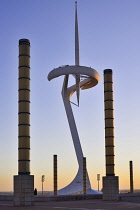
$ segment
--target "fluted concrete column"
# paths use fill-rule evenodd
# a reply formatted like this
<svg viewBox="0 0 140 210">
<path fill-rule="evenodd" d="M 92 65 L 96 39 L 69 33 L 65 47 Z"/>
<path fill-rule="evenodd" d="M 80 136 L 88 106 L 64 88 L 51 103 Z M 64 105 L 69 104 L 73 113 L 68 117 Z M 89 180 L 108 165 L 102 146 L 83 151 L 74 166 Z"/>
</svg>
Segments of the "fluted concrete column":
<svg viewBox="0 0 140 210">
<path fill-rule="evenodd" d="M 54 155 L 53 163 L 54 173 L 54 195 L 57 195 L 57 155 Z"/>
<path fill-rule="evenodd" d="M 129 162 L 130 170 L 130 193 L 133 193 L 133 162 L 131 161 Z"/>
<path fill-rule="evenodd" d="M 114 200 L 118 199 L 118 177 L 116 176 L 115 175 L 114 150 L 114 115 L 113 96 L 113 84 L 112 71 L 111 69 L 107 69 L 105 70 L 104 71 L 104 101 L 105 121 L 105 151 L 106 171 L 106 177 L 103 177 L 103 199 L 106 200 Z"/>
<path fill-rule="evenodd" d="M 14 177 L 14 205 L 17 206 L 30 206 L 34 204 L 34 176 L 30 174 L 30 41 L 27 39 L 20 39 L 19 42 L 19 70 L 18 91 L 18 175 Z"/>
<path fill-rule="evenodd" d="M 105 146 L 106 164 L 106 176 L 113 176 L 115 175 L 114 168 L 114 115 L 113 98 L 113 87 L 112 74 L 112 70 L 110 69 L 108 69 L 104 71 L 104 98 L 105 116 Z"/>
<path fill-rule="evenodd" d="M 87 192 L 87 175 L 86 162 L 86 157 L 83 157 L 83 194 L 86 194 Z"/>
<path fill-rule="evenodd" d="M 19 123 L 18 126 L 18 133 L 19 133 L 18 137 L 19 141 L 18 150 L 18 174 L 20 175 L 25 174 L 29 175 L 30 173 L 30 41 L 26 39 L 22 39 L 20 40 L 19 41 L 19 91 L 18 89 L 19 95 L 19 104 L 18 111 L 19 109 L 18 116 Z"/>
</svg>

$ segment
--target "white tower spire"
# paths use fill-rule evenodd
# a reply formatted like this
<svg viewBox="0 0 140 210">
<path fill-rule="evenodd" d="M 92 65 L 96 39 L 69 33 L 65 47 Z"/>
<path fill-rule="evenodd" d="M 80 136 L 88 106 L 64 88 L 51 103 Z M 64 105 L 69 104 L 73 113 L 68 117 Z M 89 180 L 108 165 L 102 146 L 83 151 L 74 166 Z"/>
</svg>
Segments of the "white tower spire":
<svg viewBox="0 0 140 210">
<path fill-rule="evenodd" d="M 79 39 L 78 26 L 78 22 L 77 7 L 77 0 L 75 3 L 75 65 L 79 65 Z"/>
<path fill-rule="evenodd" d="M 78 26 L 78 22 L 77 7 L 77 0 L 75 3 L 75 65 L 78 65 L 79 67 L 79 41 Z M 75 76 L 76 80 L 76 93 L 78 105 L 79 106 L 80 90 L 80 74 L 76 74 Z"/>
</svg>

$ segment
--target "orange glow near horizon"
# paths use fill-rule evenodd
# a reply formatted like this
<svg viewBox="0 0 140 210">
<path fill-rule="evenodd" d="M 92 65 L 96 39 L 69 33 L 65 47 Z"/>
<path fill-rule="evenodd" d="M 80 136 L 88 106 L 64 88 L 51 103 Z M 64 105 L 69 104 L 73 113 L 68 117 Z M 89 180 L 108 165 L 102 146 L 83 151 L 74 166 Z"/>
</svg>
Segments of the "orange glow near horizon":
<svg viewBox="0 0 140 210">
<path fill-rule="evenodd" d="M 63 171 L 58 171 L 58 189 L 60 189 L 64 187 L 70 183 L 73 179 L 75 176 L 77 171 L 76 170 L 72 171 L 73 170 L 67 170 L 67 174 L 66 171 L 62 170 Z M 0 191 L 2 192 L 7 191 L 5 192 L 9 192 L 13 191 L 13 175 L 9 173 L 10 174 L 5 175 L 4 173 L 1 173 L 0 178 Z M 129 173 L 121 173 L 116 175 L 119 175 L 119 184 L 120 190 L 125 190 L 126 188 L 129 192 L 130 186 L 130 184 Z M 53 191 L 53 172 L 50 173 L 46 175 L 45 173 L 44 191 Z M 44 174 L 39 173 L 35 173 L 34 176 L 34 188 L 37 188 L 38 192 L 42 190 L 41 180 L 41 176 Z M 95 170 L 94 176 L 90 176 L 92 175 L 89 173 L 90 181 L 91 181 L 91 185 L 93 189 L 97 190 L 97 173 Z M 139 189 L 140 189 L 139 176 L 139 175 L 134 173 L 134 190 Z M 104 176 L 105 175 L 101 174 L 100 187 L 100 191 L 102 188 L 102 176 Z M 89 172 L 91 172 L 90 169 Z"/>
</svg>

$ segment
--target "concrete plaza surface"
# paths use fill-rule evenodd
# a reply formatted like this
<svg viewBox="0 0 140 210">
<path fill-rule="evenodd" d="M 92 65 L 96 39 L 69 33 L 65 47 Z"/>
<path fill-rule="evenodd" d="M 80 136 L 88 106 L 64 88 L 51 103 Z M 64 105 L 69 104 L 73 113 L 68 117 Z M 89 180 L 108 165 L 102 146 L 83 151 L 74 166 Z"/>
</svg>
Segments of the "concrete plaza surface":
<svg viewBox="0 0 140 210">
<path fill-rule="evenodd" d="M 98 199 L 99 200 L 94 199 L 96 200 L 90 200 L 72 201 L 57 201 L 39 202 L 35 202 L 35 204 L 34 206 L 26 207 L 14 207 L 12 201 L 0 201 L 0 210 L 16 210 L 20 209 L 33 210 L 55 210 L 55 209 L 62 210 L 101 210 L 127 210 L 131 209 L 136 210 L 140 210 L 140 203 L 132 203 L 121 201 L 105 201 Z"/>
</svg>

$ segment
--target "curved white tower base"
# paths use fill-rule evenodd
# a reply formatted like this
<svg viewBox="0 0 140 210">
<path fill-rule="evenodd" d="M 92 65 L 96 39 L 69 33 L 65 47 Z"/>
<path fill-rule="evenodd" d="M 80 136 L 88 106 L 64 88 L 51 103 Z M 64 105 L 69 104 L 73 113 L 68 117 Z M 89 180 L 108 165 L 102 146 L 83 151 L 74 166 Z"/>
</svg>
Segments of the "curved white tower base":
<svg viewBox="0 0 140 210">
<path fill-rule="evenodd" d="M 62 195 L 77 194 L 83 194 L 83 180 L 82 173 L 83 173 L 80 167 L 78 171 L 78 172 L 75 178 L 74 179 L 70 184 L 63 188 L 59 190 L 58 191 L 58 195 Z M 93 190 L 92 188 L 91 190 L 91 187 L 90 182 L 88 177 L 87 181 L 87 194 L 101 194 L 101 192 Z M 88 176 L 88 174 L 86 175 Z"/>
<path fill-rule="evenodd" d="M 58 195 L 62 195 L 75 194 L 83 194 L 83 182 L 82 173 L 83 173 L 81 168 L 80 167 L 76 176 L 72 182 L 70 184 L 63 188 L 59 190 L 58 191 Z M 87 182 L 87 186 L 88 184 L 87 188 L 90 189 L 91 189 L 90 183 L 88 178 Z"/>
</svg>

